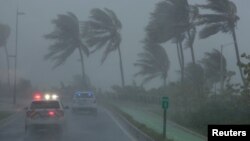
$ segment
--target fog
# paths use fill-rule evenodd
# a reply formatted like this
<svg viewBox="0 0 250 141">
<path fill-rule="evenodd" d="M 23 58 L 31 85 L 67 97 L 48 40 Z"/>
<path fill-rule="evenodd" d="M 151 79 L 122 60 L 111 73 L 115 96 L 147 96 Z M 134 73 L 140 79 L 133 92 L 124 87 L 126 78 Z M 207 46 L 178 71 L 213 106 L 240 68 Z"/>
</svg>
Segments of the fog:
<svg viewBox="0 0 250 141">
<path fill-rule="evenodd" d="M 82 0 L 19 0 L 19 11 L 26 13 L 19 17 L 18 63 L 17 76 L 30 79 L 34 85 L 45 87 L 50 85 L 57 86 L 62 81 L 67 83 L 71 80 L 73 75 L 77 74 L 81 74 L 81 71 L 78 52 L 76 52 L 67 60 L 65 64 L 53 70 L 51 69 L 54 64 L 50 61 L 45 61 L 44 56 L 48 51 L 48 46 L 52 43 L 42 37 L 52 31 L 54 27 L 51 22 L 59 14 L 64 14 L 69 11 L 74 13 L 81 21 L 87 20 L 92 8 L 108 8 L 114 11 L 122 23 L 122 40 L 121 47 L 124 66 L 125 80 L 125 84 L 132 84 L 133 79 L 139 84 L 141 79 L 135 79 L 134 75 L 137 71 L 133 64 L 137 58 L 137 54 L 142 51 L 143 44 L 141 42 L 145 36 L 145 27 L 148 23 L 151 12 L 154 10 L 157 0 Z M 101 63 L 102 50 L 85 58 L 86 74 L 90 77 L 92 84 L 101 88 L 106 89 L 115 84 L 121 84 L 120 76 L 118 55 L 117 51 L 112 52 L 102 66 Z M 248 46 L 250 43 L 249 37 L 250 27 L 249 29 L 250 21 L 248 13 L 250 1 L 244 0 L 233 0 L 237 6 L 240 19 L 237 26 L 237 33 L 240 51 L 241 53 L 245 52 L 249 54 L 250 50 Z M 8 41 L 8 47 L 11 54 L 13 54 L 15 45 L 15 17 L 17 4 L 17 0 L 0 0 L 0 22 L 11 26 L 11 35 Z M 218 34 L 204 40 L 196 40 L 194 46 L 195 50 L 195 54 L 198 60 L 202 58 L 205 52 L 210 51 L 214 48 L 220 49 L 221 43 L 231 43 L 232 39 L 230 34 Z M 168 43 L 163 45 L 169 56 L 171 65 L 167 81 L 169 82 L 177 80 L 179 77 L 176 72 L 180 68 L 177 60 L 175 45 Z M 233 46 L 224 47 L 224 54 L 227 59 L 228 69 L 238 72 L 234 79 L 236 81 L 240 81 L 238 70 L 236 66 L 235 52 Z M 1 79 L 7 81 L 6 72 L 4 51 L 0 50 L 0 61 Z M 147 87 L 158 87 L 161 81 L 157 79 L 149 83 Z M 190 3 L 204 3 L 204 0 L 190 0 Z M 186 62 L 191 62 L 191 55 L 185 55 Z M 185 49 L 185 54 L 190 54 L 189 49 Z M 10 67 L 13 69 L 13 65 Z"/>
</svg>

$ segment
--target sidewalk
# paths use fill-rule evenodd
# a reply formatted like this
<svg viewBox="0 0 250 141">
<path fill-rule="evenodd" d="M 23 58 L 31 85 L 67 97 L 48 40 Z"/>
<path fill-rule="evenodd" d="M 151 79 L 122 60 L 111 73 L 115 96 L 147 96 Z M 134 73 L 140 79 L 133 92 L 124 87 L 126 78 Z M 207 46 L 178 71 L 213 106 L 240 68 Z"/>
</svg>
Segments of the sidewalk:
<svg viewBox="0 0 250 141">
<path fill-rule="evenodd" d="M 144 124 L 148 127 L 154 130 L 159 133 L 162 133 L 162 126 L 163 120 L 161 115 L 154 112 L 152 112 L 152 107 L 148 109 L 148 105 L 145 105 L 144 107 L 141 105 L 137 105 L 131 102 L 115 102 L 117 103 L 112 103 L 114 104 L 120 109 L 124 112 L 128 114 L 133 117 L 133 119 L 139 122 Z M 207 139 L 206 138 L 192 132 L 187 129 L 176 124 L 170 121 L 167 121 L 167 134 L 168 138 L 173 139 L 176 141 L 204 141 Z"/>
</svg>

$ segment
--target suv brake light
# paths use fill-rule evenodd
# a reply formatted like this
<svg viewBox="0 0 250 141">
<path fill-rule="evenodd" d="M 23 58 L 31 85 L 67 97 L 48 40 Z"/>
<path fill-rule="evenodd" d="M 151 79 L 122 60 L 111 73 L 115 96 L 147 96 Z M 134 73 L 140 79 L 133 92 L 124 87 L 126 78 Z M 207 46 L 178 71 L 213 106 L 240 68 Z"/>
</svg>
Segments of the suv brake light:
<svg viewBox="0 0 250 141">
<path fill-rule="evenodd" d="M 55 116 L 55 112 L 53 111 L 49 111 L 48 114 L 49 116 L 54 117 Z"/>
</svg>

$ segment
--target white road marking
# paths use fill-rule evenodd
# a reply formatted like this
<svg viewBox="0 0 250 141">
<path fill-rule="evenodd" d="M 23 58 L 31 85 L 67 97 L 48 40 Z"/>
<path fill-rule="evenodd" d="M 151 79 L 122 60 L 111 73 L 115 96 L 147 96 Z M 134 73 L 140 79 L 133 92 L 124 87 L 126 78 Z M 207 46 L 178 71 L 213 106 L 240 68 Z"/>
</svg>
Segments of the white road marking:
<svg viewBox="0 0 250 141">
<path fill-rule="evenodd" d="M 116 121 L 118 120 L 107 110 L 105 109 L 103 110 L 107 113 L 108 117 L 109 115 L 110 117 L 121 130 L 132 140 L 130 141 L 137 141 L 123 126 L 118 122 L 120 121 Z"/>
</svg>

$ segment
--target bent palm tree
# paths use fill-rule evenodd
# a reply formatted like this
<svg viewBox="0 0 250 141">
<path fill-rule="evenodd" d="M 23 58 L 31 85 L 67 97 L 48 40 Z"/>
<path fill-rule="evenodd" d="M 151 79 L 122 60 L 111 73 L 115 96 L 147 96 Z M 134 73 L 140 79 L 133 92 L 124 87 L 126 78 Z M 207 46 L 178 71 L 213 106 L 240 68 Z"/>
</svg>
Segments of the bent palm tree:
<svg viewBox="0 0 250 141">
<path fill-rule="evenodd" d="M 65 62 L 70 55 L 72 55 L 75 50 L 78 50 L 80 57 L 82 73 L 82 76 L 83 80 L 85 80 L 86 76 L 84 66 L 83 54 L 84 52 L 87 56 L 89 53 L 88 48 L 84 45 L 81 39 L 79 23 L 78 19 L 73 13 L 69 12 L 66 14 L 62 14 L 58 15 L 57 19 L 53 20 L 52 23 L 56 25 L 54 31 L 46 35 L 45 36 L 46 39 L 54 40 L 54 44 L 52 44 L 49 48 L 49 52 L 45 57 L 46 60 L 50 59 L 55 62 L 55 64 L 53 68 L 55 68 L 65 63 Z M 88 85 L 86 81 L 84 81 L 87 84 L 83 84 L 88 87 Z"/>
<path fill-rule="evenodd" d="M 174 43 L 176 43 L 177 48 L 177 52 L 181 70 L 181 82 L 183 82 L 184 76 L 184 68 L 185 68 L 183 48 L 182 45 L 184 38 L 186 38 L 186 33 L 188 33 L 188 37 L 189 43 L 187 43 L 188 46 L 191 50 L 192 57 L 193 59 L 193 63 L 195 63 L 195 60 L 193 48 L 193 43 L 195 38 L 194 33 L 191 29 L 194 29 L 194 25 L 195 26 L 193 22 L 195 18 L 198 11 L 196 10 L 198 9 L 193 6 L 189 5 L 187 0 L 164 0 L 158 3 L 157 4 L 155 10 L 151 15 L 151 19 L 147 27 L 146 26 L 147 35 L 146 39 L 152 41 L 150 42 L 162 43 L 166 42 L 170 40 L 174 39 Z"/>
<path fill-rule="evenodd" d="M 133 65 L 140 67 L 140 71 L 134 75 L 136 76 L 140 75 L 144 77 L 143 84 L 144 84 L 153 79 L 157 77 L 161 77 L 163 80 L 163 84 L 165 88 L 166 84 L 166 79 L 168 75 L 169 67 L 170 69 L 170 64 L 169 59 L 166 52 L 163 47 L 157 44 L 153 43 L 146 43 L 146 46 L 144 47 L 144 51 L 143 53 L 139 53 L 138 55 L 140 59 L 138 59 L 136 63 Z"/>
<path fill-rule="evenodd" d="M 8 25 L 2 24 L 0 22 L 0 47 L 3 47 L 5 51 L 6 59 L 7 63 L 8 79 L 8 86 L 10 91 L 10 76 L 9 72 L 10 68 L 9 55 L 7 47 L 7 40 L 10 34 L 10 27 Z"/>
<path fill-rule="evenodd" d="M 219 32 L 226 33 L 231 33 L 234 43 L 235 50 L 237 62 L 242 80 L 245 85 L 245 79 L 243 75 L 242 70 L 240 66 L 241 61 L 240 60 L 239 51 L 235 30 L 237 21 L 239 20 L 239 16 L 237 16 L 237 8 L 235 4 L 232 1 L 228 0 L 207 0 L 208 3 L 205 5 L 199 5 L 200 8 L 207 9 L 212 11 L 215 13 L 207 14 L 202 14 L 199 16 L 199 20 L 198 24 L 203 25 L 205 25 L 203 29 L 200 32 L 200 38 L 204 39 L 216 34 Z"/>
<path fill-rule="evenodd" d="M 83 36 L 90 47 L 93 48 L 92 52 L 94 52 L 102 48 L 105 48 L 101 62 L 103 63 L 109 54 L 113 51 L 118 50 L 119 55 L 120 69 L 121 74 L 122 86 L 124 87 L 125 84 L 122 60 L 122 56 L 120 47 L 121 41 L 121 36 L 120 31 L 122 27 L 121 23 L 113 11 L 106 8 L 103 10 L 96 8 L 91 10 L 91 15 L 89 21 L 86 21 L 83 26 Z"/>
</svg>

